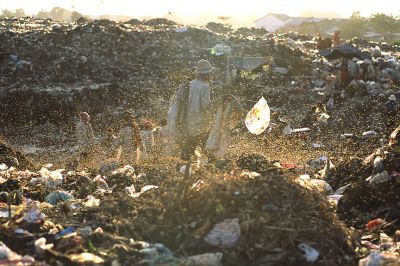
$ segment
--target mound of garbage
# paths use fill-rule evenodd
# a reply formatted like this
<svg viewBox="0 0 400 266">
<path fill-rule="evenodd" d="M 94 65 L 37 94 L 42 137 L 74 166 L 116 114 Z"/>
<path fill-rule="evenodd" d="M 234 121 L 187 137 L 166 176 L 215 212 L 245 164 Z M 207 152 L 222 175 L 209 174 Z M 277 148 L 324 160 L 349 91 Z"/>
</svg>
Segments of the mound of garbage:
<svg viewBox="0 0 400 266">
<path fill-rule="evenodd" d="M 4 138 L 0 136 L 0 165 L 2 165 L 2 170 L 4 170 L 9 167 L 17 167 L 20 169 L 26 169 L 31 168 L 34 166 L 33 165 L 26 157 L 22 152 L 17 150 L 10 145 Z"/>
<path fill-rule="evenodd" d="M 0 172 L 6 183 L 13 181 L 15 185 L 7 194 L 10 211 L 5 204 L 1 211 L 3 223 L 1 227 L 3 246 L 9 248 L 5 257 L 6 262 L 43 261 L 50 263 L 91 263 L 118 263 L 122 265 L 146 263 L 156 265 L 254 265 L 353 265 L 355 257 L 353 244 L 349 233 L 332 212 L 329 202 L 317 192 L 304 188 L 293 181 L 291 175 L 277 172 L 277 167 L 251 155 L 243 160 L 251 162 L 252 171 L 235 167 L 228 172 L 215 174 L 205 169 L 194 174 L 192 180 L 182 180 L 180 174 L 170 170 L 173 163 L 167 161 L 155 168 L 126 166 L 105 172 L 68 172 L 43 168 L 37 172 L 10 170 Z M 262 174 L 255 172 L 259 166 Z"/>
<path fill-rule="evenodd" d="M 161 103 L 166 103 L 176 88 L 176 82 L 193 73 L 195 63 L 202 58 L 209 58 L 220 65 L 220 70 L 224 72 L 226 59 L 210 53 L 210 49 L 220 43 L 226 43 L 231 54 L 237 57 L 244 56 L 273 56 L 286 59 L 279 62 L 279 66 L 293 66 L 294 62 L 305 63 L 299 57 L 300 50 L 286 44 L 284 39 L 277 46 L 259 45 L 264 34 L 258 33 L 258 40 L 251 40 L 239 30 L 230 34 L 228 40 L 226 35 L 216 33 L 204 28 L 185 27 L 160 20 L 155 20 L 133 23 L 126 22 L 118 23 L 107 20 L 83 21 L 75 23 L 63 23 L 55 21 L 30 18 L 0 18 L 0 52 L 2 56 L 0 61 L 1 85 L 0 99 L 3 103 L 0 108 L 0 121 L 6 122 L 12 120 L 19 124 L 30 121 L 40 124 L 46 121 L 56 124 L 69 119 L 77 111 L 82 110 L 99 113 L 104 111 L 104 106 L 113 107 L 133 108 L 137 110 L 157 112 Z M 29 108 L 32 112 L 25 112 L 25 108 Z M 182 73 L 185 68 L 187 73 Z"/>
<path fill-rule="evenodd" d="M 399 263 L 399 168 L 397 151 L 384 148 L 385 140 L 400 121 L 394 114 L 400 110 L 399 99 L 400 68 L 398 46 L 355 39 L 326 51 L 317 51 L 315 37 L 293 33 L 272 34 L 256 29 L 232 29 L 213 23 L 205 27 L 188 27 L 163 19 L 144 21 L 113 22 L 108 20 L 80 20 L 74 24 L 30 18 L 0 18 L 0 131 L 12 145 L 0 140 L 0 242 L 4 263 L 18 263 L 138 265 L 355 265 L 360 257 L 359 265 L 382 265 Z M 237 139 L 225 156 L 195 171 L 191 179 L 183 179 L 175 158 L 157 153 L 153 158 L 131 166 L 107 161 L 116 153 L 110 149 L 114 129 L 119 129 L 123 116 L 132 111 L 151 126 L 166 116 L 169 100 L 182 80 L 192 77 L 198 59 L 207 59 L 217 68 L 211 97 L 217 102 L 226 93 L 235 97 L 245 110 L 250 110 L 261 97 L 268 108 L 268 123 L 258 135 L 250 135 L 243 122 L 231 132 Z M 93 126 L 95 149 L 91 154 L 79 155 L 73 133 L 79 111 L 89 112 Z M 24 148 L 28 155 L 19 152 L 15 147 Z"/>
</svg>

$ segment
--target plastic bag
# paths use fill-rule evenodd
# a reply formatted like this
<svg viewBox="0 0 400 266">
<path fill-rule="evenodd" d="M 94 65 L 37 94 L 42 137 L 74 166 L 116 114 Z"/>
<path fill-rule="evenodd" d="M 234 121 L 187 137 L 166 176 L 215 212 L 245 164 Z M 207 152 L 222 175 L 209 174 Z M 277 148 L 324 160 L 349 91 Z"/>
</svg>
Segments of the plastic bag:
<svg viewBox="0 0 400 266">
<path fill-rule="evenodd" d="M 243 113 L 243 108 L 234 96 L 230 95 L 229 94 L 219 107 L 216 114 L 211 131 L 206 143 L 206 147 L 208 150 L 213 152 L 216 157 L 221 158 L 223 157 L 230 144 L 232 141 L 232 137 L 231 133 L 234 128 L 242 121 Z"/>
<path fill-rule="evenodd" d="M 80 264 L 100 264 L 104 263 L 104 259 L 103 259 L 100 257 L 91 253 L 82 253 L 80 254 L 72 254 L 68 256 L 71 261 Z"/>
<path fill-rule="evenodd" d="M 215 253 L 207 253 L 188 257 L 188 258 L 181 260 L 184 266 L 185 265 L 189 265 L 198 266 L 202 265 L 215 266 L 221 266 L 222 264 L 222 260 L 223 254 L 219 252 Z"/>
<path fill-rule="evenodd" d="M 58 202 L 72 200 L 74 199 L 73 195 L 64 191 L 56 191 L 52 192 L 44 198 L 46 202 L 51 204 L 52 205 L 56 205 Z"/>
<path fill-rule="evenodd" d="M 43 255 L 45 252 L 45 250 L 53 248 L 54 245 L 52 244 L 46 244 L 46 238 L 42 237 L 38 239 L 34 242 L 35 252 L 39 255 Z"/>
<path fill-rule="evenodd" d="M 245 121 L 246 126 L 250 133 L 258 135 L 262 133 L 268 128 L 270 121 L 270 109 L 264 97 L 262 97 L 247 114 Z"/>
<path fill-rule="evenodd" d="M 44 221 L 46 217 L 45 214 L 41 213 L 37 208 L 32 208 L 28 210 L 22 219 L 24 221 L 28 223 L 38 223 Z"/>
<path fill-rule="evenodd" d="M 184 137 L 187 132 L 183 132 L 185 127 L 183 126 L 186 122 L 188 100 L 190 88 L 189 82 L 183 81 L 180 85 L 176 92 L 171 99 L 170 102 L 167 119 L 167 135 L 173 136 L 177 139 Z M 181 121 L 182 125 L 177 125 L 177 121 Z M 177 119 L 178 117 L 179 115 L 179 119 Z"/>
<path fill-rule="evenodd" d="M 59 169 L 54 171 L 50 171 L 46 168 L 43 167 L 39 172 L 42 182 L 45 183 L 46 187 L 49 188 L 54 188 L 60 186 L 63 182 L 64 179 L 62 175 L 63 169 Z"/>
<path fill-rule="evenodd" d="M 317 119 L 318 122 L 321 123 L 325 124 L 329 121 L 327 120 L 331 117 L 326 113 L 323 113 L 319 114 L 319 115 Z"/>
<path fill-rule="evenodd" d="M 98 199 L 91 195 L 88 195 L 86 201 L 82 204 L 86 207 L 91 208 L 99 207 L 100 203 L 100 199 Z"/>
<path fill-rule="evenodd" d="M 227 219 L 218 224 L 216 224 L 213 228 L 204 238 L 205 241 L 211 245 L 220 247 L 225 248 L 230 248 L 236 246 L 241 235 L 240 227 L 238 217 L 233 219 Z"/>
<path fill-rule="evenodd" d="M 377 251 L 373 250 L 368 257 L 364 258 L 359 261 L 359 266 L 369 266 L 388 265 L 398 265 L 399 259 L 395 254 L 386 253 Z"/>
<path fill-rule="evenodd" d="M 151 244 L 146 247 L 145 247 L 138 252 L 144 255 L 144 259 L 138 263 L 141 265 L 178 265 L 177 263 L 177 259 L 175 258 L 170 250 L 162 244 L 158 243 L 154 244 Z"/>
<path fill-rule="evenodd" d="M 387 182 L 391 180 L 391 178 L 387 171 L 385 170 L 384 172 L 378 173 L 367 178 L 366 181 L 368 181 L 370 186 L 378 185 L 382 183 L 383 183 Z"/>
<path fill-rule="evenodd" d="M 222 130 L 222 110 L 223 109 L 219 108 L 218 109 L 214 123 L 214 124 L 211 131 L 206 143 L 206 147 L 207 149 L 216 151 L 219 147 L 221 138 Z"/>
<path fill-rule="evenodd" d="M 298 245 L 299 249 L 300 249 L 305 252 L 304 256 L 307 262 L 311 263 L 316 262 L 319 256 L 319 252 L 318 251 L 307 244 L 306 243 L 302 243 Z"/>
<path fill-rule="evenodd" d="M 168 111 L 167 122 L 167 134 L 170 136 L 174 136 L 175 134 L 176 128 L 176 124 L 177 108 L 176 99 L 174 102 L 170 107 Z"/>
<path fill-rule="evenodd" d="M 326 109 L 329 111 L 333 111 L 334 107 L 334 100 L 332 96 L 328 101 L 326 105 Z"/>
</svg>

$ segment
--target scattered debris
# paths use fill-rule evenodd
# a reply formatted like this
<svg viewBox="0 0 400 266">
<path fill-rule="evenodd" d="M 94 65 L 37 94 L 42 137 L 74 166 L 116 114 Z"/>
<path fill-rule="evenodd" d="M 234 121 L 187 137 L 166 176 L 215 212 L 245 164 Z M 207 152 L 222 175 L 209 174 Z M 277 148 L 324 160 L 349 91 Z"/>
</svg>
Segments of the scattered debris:
<svg viewBox="0 0 400 266">
<path fill-rule="evenodd" d="M 318 40 L 320 51 L 314 51 L 317 41 L 314 37 L 295 33 L 275 34 L 255 29 L 234 29 L 211 22 L 204 28 L 180 25 L 166 19 L 120 22 L 105 20 L 80 20 L 75 24 L 27 18 L 0 18 L 1 61 L 0 124 L 0 179 L 1 261 L 6 264 L 47 264 L 166 265 L 299 265 L 306 263 L 320 265 L 356 265 L 374 265 L 399 263 L 397 245 L 399 238 L 400 214 L 398 196 L 400 192 L 397 135 L 393 132 L 387 146 L 385 139 L 399 123 L 387 113 L 387 98 L 391 105 L 397 101 L 400 77 L 397 46 L 356 39 L 331 49 Z M 114 130 L 119 129 L 122 116 L 129 110 L 139 117 L 141 127 L 146 128 L 148 119 L 166 117 L 169 99 L 180 81 L 190 76 L 190 71 L 199 59 L 207 59 L 218 68 L 212 85 L 217 103 L 227 89 L 248 112 L 246 119 L 227 126 L 232 140 L 220 158 L 210 158 L 202 167 L 193 169 L 190 179 L 182 179 L 173 140 L 159 150 L 149 150 L 150 157 L 138 163 L 125 156 L 126 165 L 115 163 L 116 151 L 110 150 Z M 88 111 L 91 115 L 97 144 L 89 152 L 78 152 L 72 130 L 76 117 L 71 110 Z M 351 79 L 345 81 L 336 72 L 347 65 Z M 164 128 L 160 125 L 158 135 L 162 140 Z M 164 150 L 172 151 L 166 157 Z"/>
</svg>

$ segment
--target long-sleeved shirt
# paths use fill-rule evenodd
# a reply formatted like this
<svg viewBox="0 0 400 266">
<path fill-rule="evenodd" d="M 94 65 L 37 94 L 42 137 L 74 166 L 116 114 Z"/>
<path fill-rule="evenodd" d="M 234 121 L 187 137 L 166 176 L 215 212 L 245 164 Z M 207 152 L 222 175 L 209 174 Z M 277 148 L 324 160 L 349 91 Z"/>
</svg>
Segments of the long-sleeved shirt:
<svg viewBox="0 0 400 266">
<path fill-rule="evenodd" d="M 187 113 L 187 132 L 189 136 L 196 136 L 203 133 L 208 132 L 210 128 L 210 116 L 209 112 L 210 102 L 210 92 L 208 84 L 202 81 L 196 79 L 190 82 L 189 91 Z M 178 98 L 183 92 L 182 88 L 178 93 Z"/>
<path fill-rule="evenodd" d="M 91 147 L 95 142 L 95 137 L 93 131 L 92 125 L 89 123 L 84 123 L 81 121 L 79 121 L 76 126 L 76 137 L 78 146 L 85 149 Z"/>
</svg>

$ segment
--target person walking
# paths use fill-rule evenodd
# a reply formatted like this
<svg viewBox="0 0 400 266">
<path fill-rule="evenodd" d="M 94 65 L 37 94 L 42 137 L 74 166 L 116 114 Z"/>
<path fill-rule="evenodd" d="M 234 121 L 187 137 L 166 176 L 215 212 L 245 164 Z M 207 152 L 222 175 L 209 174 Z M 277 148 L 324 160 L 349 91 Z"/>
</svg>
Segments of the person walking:
<svg viewBox="0 0 400 266">
<path fill-rule="evenodd" d="M 177 141 L 180 147 L 181 153 L 180 158 L 189 163 L 185 169 L 189 172 L 191 158 L 194 154 L 197 147 L 205 148 L 205 145 L 209 134 L 211 118 L 210 109 L 211 104 L 209 83 L 212 79 L 215 68 L 206 60 L 201 60 L 197 62 L 196 71 L 197 77 L 193 80 L 185 84 L 185 83 L 181 85 L 177 93 L 176 112 L 176 120 L 175 125 L 177 134 L 176 135 Z"/>
</svg>

